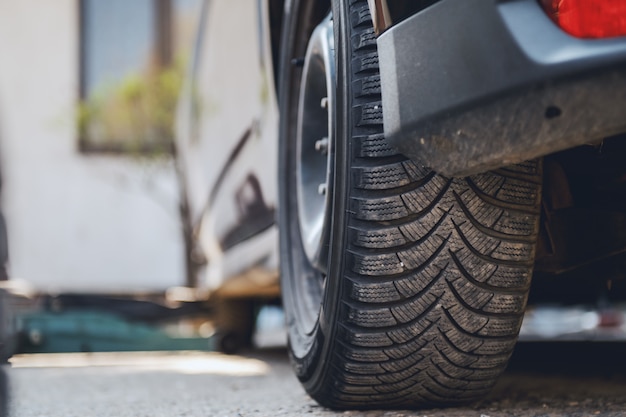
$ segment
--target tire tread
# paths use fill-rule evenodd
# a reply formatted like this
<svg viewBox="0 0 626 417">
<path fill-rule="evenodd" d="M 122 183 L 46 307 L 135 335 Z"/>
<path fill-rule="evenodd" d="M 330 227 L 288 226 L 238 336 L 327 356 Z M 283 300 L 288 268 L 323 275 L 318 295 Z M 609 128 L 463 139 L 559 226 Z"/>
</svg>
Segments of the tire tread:
<svg viewBox="0 0 626 417">
<path fill-rule="evenodd" d="M 538 230 L 541 186 L 541 163 L 532 161 L 463 179 L 448 179 L 399 156 L 384 140 L 376 44 L 366 0 L 350 0 L 351 61 L 354 118 L 350 162 L 352 180 L 344 287 L 328 389 L 314 394 L 317 399 L 335 408 L 412 407 L 439 406 L 472 402 L 486 394 L 505 367 L 514 347 L 523 315 L 530 282 Z"/>
</svg>

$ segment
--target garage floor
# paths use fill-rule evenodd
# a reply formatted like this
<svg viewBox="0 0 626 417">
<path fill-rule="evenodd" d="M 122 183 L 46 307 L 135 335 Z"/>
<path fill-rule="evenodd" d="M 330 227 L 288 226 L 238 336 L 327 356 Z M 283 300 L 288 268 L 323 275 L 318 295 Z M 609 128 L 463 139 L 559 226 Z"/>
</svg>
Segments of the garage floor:
<svg viewBox="0 0 626 417">
<path fill-rule="evenodd" d="M 9 375 L 12 397 L 10 408 L 14 417 L 131 416 L 135 417 L 210 416 L 355 416 L 377 417 L 422 416 L 442 417 L 480 416 L 626 416 L 626 344 L 521 344 L 509 368 L 488 399 L 472 407 L 448 410 L 345 412 L 337 413 L 322 409 L 307 396 L 291 372 L 284 348 L 260 350 L 239 356 L 227 356 L 215 353 L 190 352 L 174 353 L 121 353 L 75 354 L 16 356 L 5 372 Z"/>
</svg>

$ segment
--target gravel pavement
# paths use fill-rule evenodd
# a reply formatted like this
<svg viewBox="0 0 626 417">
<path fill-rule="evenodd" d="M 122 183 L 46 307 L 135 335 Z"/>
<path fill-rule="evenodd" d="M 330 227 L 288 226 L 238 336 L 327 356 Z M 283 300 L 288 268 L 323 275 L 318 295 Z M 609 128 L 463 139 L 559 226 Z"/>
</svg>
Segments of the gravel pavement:
<svg viewBox="0 0 626 417">
<path fill-rule="evenodd" d="M 481 403 L 463 409 L 406 411 L 333 412 L 317 406 L 305 393 L 291 372 L 284 349 L 258 351 L 239 356 L 226 356 L 215 353 L 132 353 L 17 356 L 4 372 L 8 375 L 11 395 L 9 406 L 12 417 L 58 417 L 113 416 L 117 417 L 204 416 L 354 416 L 377 417 L 424 416 L 434 417 L 557 416 L 626 416 L 626 344 L 598 345 L 545 344 L 541 345 L 522 345 L 515 355 L 512 364 L 489 397 Z"/>
</svg>

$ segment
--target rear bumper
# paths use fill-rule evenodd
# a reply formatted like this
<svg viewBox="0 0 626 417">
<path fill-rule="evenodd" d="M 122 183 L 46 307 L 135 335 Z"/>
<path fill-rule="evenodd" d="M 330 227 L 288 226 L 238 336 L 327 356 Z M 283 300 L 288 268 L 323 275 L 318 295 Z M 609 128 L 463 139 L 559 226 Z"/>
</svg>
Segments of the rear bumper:
<svg viewBox="0 0 626 417">
<path fill-rule="evenodd" d="M 573 38 L 557 28 L 543 12 L 535 0 L 443 0 L 384 32 L 378 39 L 385 131 L 388 141 L 407 156 L 447 176 L 463 176 L 526 160 L 626 131 L 626 39 L 584 40 Z"/>
</svg>

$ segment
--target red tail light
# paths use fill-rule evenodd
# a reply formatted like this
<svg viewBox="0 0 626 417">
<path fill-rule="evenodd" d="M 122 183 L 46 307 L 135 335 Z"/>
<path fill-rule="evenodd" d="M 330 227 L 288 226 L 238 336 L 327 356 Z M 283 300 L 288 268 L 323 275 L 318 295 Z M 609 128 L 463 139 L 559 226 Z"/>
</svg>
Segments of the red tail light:
<svg viewBox="0 0 626 417">
<path fill-rule="evenodd" d="M 556 24 L 566 32 L 573 36 L 581 38 L 604 38 L 622 36 L 626 35 L 626 0 L 540 0 L 545 10 Z"/>
</svg>

